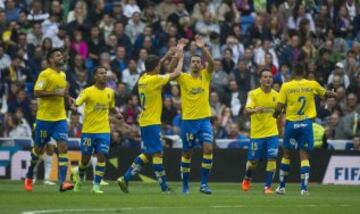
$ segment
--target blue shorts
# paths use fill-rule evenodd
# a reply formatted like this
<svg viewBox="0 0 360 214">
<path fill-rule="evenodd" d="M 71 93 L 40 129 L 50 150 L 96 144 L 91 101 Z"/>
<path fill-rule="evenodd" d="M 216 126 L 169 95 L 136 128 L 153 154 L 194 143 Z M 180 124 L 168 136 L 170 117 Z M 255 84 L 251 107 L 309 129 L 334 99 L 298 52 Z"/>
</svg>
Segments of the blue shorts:
<svg viewBox="0 0 360 214">
<path fill-rule="evenodd" d="M 261 138 L 255 139 L 251 139 L 248 151 L 248 160 L 252 161 L 261 160 L 264 158 L 267 159 L 276 159 L 278 155 L 279 136 L 273 136 L 271 137 Z"/>
<path fill-rule="evenodd" d="M 91 155 L 95 153 L 100 153 L 106 155 L 107 155 L 109 151 L 110 141 L 110 133 L 82 133 L 81 138 L 81 142 L 80 146 L 81 152 L 84 155 Z"/>
<path fill-rule="evenodd" d="M 188 150 L 193 148 L 196 143 L 196 139 L 198 139 L 200 143 L 205 143 L 212 144 L 213 139 L 212 126 L 209 118 L 203 118 L 205 119 L 191 120 L 183 120 L 181 124 L 181 127 L 180 136 L 182 140 L 183 147 L 183 151 L 188 151 Z"/>
<path fill-rule="evenodd" d="M 286 149 L 300 149 L 304 150 L 309 151 L 313 150 L 314 141 L 313 132 L 313 128 L 312 123 L 314 122 L 310 119 L 305 120 L 293 122 L 291 121 L 286 121 L 283 146 Z"/>
<path fill-rule="evenodd" d="M 148 154 L 159 153 L 163 151 L 163 145 L 162 143 L 160 134 L 161 130 L 160 125 L 148 125 L 150 126 L 140 127 L 141 134 L 141 138 L 143 142 L 143 147 L 142 149 L 143 153 Z"/>
<path fill-rule="evenodd" d="M 67 122 L 66 120 L 54 121 L 48 121 L 36 120 L 35 135 L 35 140 L 34 144 L 39 147 L 43 147 L 50 141 L 50 137 L 57 141 L 62 141 L 67 142 L 68 138 L 68 133 Z"/>
</svg>

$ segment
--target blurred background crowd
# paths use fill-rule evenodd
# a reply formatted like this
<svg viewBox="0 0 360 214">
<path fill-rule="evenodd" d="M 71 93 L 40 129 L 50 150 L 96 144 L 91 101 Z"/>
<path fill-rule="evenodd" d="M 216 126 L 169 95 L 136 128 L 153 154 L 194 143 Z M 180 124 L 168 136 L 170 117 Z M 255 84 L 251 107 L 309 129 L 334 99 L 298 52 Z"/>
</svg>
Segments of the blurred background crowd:
<svg viewBox="0 0 360 214">
<path fill-rule="evenodd" d="M 338 93 L 338 97 L 317 101 L 318 118 L 315 131 L 320 132 L 324 139 L 353 139 L 354 143 L 353 149 L 360 149 L 360 0 L 162 0 L 14 0 L 0 0 L 0 137 L 31 137 L 36 114 L 37 102 L 33 95 L 33 86 L 40 71 L 46 67 L 46 54 L 52 48 L 63 48 L 67 60 L 64 68 L 69 84 L 70 95 L 75 98 L 84 87 L 91 83 L 93 68 L 99 64 L 108 68 L 108 86 L 116 90 L 116 105 L 124 115 L 124 121 L 120 121 L 115 117 L 111 117 L 112 146 L 133 147 L 140 147 L 140 140 L 137 118 L 140 112 L 136 86 L 137 80 L 144 70 L 144 62 L 149 54 L 163 55 L 182 38 L 192 39 L 197 34 L 204 37 L 215 61 L 215 68 L 211 85 L 210 102 L 213 114 L 212 119 L 215 139 L 249 139 L 249 119 L 242 114 L 246 103 L 247 93 L 259 85 L 257 73 L 261 69 L 270 68 L 274 77 L 274 89 L 279 91 L 281 84 L 291 78 L 292 66 L 297 63 L 303 63 L 306 68 L 307 78 L 317 80 L 321 85 Z M 181 121 L 181 103 L 179 86 L 174 82 L 170 82 L 163 90 L 162 130 L 164 135 L 178 135 Z M 81 137 L 82 114 L 69 112 L 69 137 Z M 184 71 L 188 71 L 190 55 L 202 53 L 191 41 L 185 52 Z M 164 73 L 168 62 L 163 69 Z"/>
</svg>

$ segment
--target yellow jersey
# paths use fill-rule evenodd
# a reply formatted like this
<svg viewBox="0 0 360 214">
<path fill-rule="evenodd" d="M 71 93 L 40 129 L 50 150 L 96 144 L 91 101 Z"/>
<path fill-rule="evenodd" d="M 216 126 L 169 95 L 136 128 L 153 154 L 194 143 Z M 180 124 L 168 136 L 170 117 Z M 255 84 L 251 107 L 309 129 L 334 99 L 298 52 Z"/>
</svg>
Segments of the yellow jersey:
<svg viewBox="0 0 360 214">
<path fill-rule="evenodd" d="M 300 80 L 293 80 L 283 84 L 280 91 L 278 101 L 279 103 L 286 104 L 286 119 L 290 121 L 299 121 L 307 119 L 311 119 L 315 118 L 317 114 L 315 102 L 314 97 L 317 95 L 324 96 L 326 92 L 326 89 L 320 86 L 319 82 L 302 79 Z"/>
<path fill-rule="evenodd" d="M 141 107 L 142 111 L 139 118 L 139 123 L 141 127 L 152 125 L 157 125 L 161 124 L 162 104 L 162 87 L 168 83 L 170 79 L 170 74 L 160 75 L 161 74 L 151 75 L 146 73 L 140 77 L 138 81 L 138 89 Z"/>
<path fill-rule="evenodd" d="M 251 109 L 258 107 L 264 107 L 265 111 L 261 113 L 255 113 L 251 114 L 250 118 L 251 122 L 250 135 L 251 139 L 264 138 L 278 135 L 277 123 L 276 119 L 272 116 L 275 110 L 278 94 L 279 93 L 272 89 L 269 93 L 265 93 L 260 87 L 249 92 L 246 105 L 246 108 Z"/>
<path fill-rule="evenodd" d="M 79 96 L 76 100 L 76 105 L 79 106 L 85 103 L 83 124 L 82 133 L 109 133 L 110 131 L 109 116 L 109 112 L 110 108 L 115 108 L 115 94 L 113 90 L 109 88 L 106 88 L 102 90 L 93 85 L 93 86 L 88 87 L 81 92 Z"/>
<path fill-rule="evenodd" d="M 66 119 L 65 103 L 64 97 L 56 96 L 48 96 L 44 97 L 38 97 L 38 107 L 36 119 L 40 120 L 49 121 L 57 121 Z M 52 92 L 63 89 L 67 88 L 66 74 L 62 71 L 59 72 L 50 68 L 47 68 L 40 73 L 34 87 L 34 91 L 41 91 Z"/>
<path fill-rule="evenodd" d="M 176 79 L 180 87 L 181 92 L 181 96 L 182 118 L 184 120 L 192 120 L 206 118 L 211 116 L 211 110 L 209 102 L 209 91 L 212 74 L 204 68 L 200 73 L 199 77 L 194 77 L 188 73 L 183 73 Z"/>
</svg>

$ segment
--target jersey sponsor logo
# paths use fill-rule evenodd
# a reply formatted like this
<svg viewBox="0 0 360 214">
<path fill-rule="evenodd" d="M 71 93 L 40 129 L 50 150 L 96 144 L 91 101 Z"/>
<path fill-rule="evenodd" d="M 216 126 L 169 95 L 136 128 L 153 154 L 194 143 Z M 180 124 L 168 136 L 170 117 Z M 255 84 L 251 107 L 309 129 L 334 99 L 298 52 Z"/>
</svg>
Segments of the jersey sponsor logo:
<svg viewBox="0 0 360 214">
<path fill-rule="evenodd" d="M 190 90 L 190 94 L 194 95 L 203 93 L 205 90 L 202 88 L 193 88 Z"/>
<path fill-rule="evenodd" d="M 102 103 L 96 103 L 94 107 L 94 110 L 97 111 L 106 111 L 107 109 L 107 105 L 106 105 Z"/>
<path fill-rule="evenodd" d="M 311 93 L 313 92 L 313 88 L 307 87 L 303 87 L 305 88 L 299 88 L 289 89 L 285 90 L 288 91 L 286 92 L 290 94 L 299 93 Z"/>
</svg>

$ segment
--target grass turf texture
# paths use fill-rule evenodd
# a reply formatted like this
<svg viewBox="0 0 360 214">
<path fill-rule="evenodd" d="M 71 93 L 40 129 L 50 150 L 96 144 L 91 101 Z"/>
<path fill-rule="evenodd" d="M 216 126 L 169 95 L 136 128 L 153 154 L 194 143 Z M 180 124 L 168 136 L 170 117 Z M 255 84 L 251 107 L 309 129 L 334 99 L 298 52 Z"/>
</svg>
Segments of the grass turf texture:
<svg viewBox="0 0 360 214">
<path fill-rule="evenodd" d="M 106 194 L 101 195 L 95 195 L 90 192 L 92 186 L 90 182 L 86 183 L 83 187 L 81 192 L 77 193 L 73 192 L 59 193 L 58 186 L 46 186 L 39 182 L 31 193 L 25 192 L 22 182 L 0 180 L 0 213 L 20 213 L 32 211 L 43 211 L 39 213 L 67 213 L 150 213 L 163 214 L 184 213 L 188 214 L 195 213 L 271 213 L 307 213 L 327 214 L 334 213 L 359 213 L 360 205 L 359 207 L 360 189 L 358 186 L 341 186 L 310 184 L 310 196 L 300 196 L 300 192 L 297 184 L 288 184 L 286 195 L 275 195 L 267 196 L 262 193 L 263 184 L 254 184 L 249 192 L 242 192 L 240 188 L 240 184 L 230 183 L 209 183 L 213 191 L 213 195 L 203 195 L 198 192 L 198 183 L 191 183 L 190 190 L 190 195 L 181 195 L 180 183 L 171 183 L 171 185 L 176 192 L 174 195 L 161 193 L 157 184 L 148 184 L 137 182 L 130 183 L 130 194 L 123 194 L 115 182 L 111 182 L 109 186 L 102 187 Z M 59 210 L 52 212 L 50 210 Z"/>
</svg>

